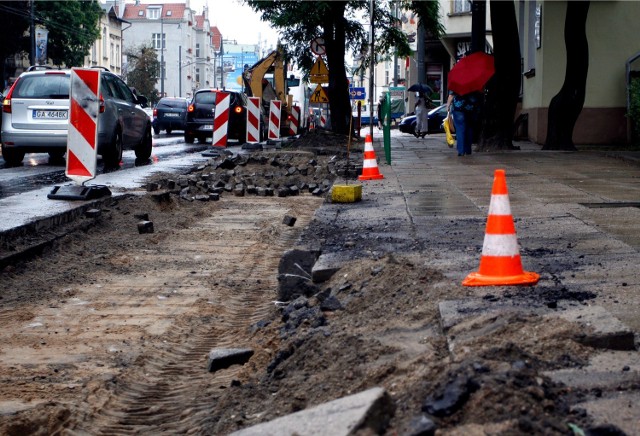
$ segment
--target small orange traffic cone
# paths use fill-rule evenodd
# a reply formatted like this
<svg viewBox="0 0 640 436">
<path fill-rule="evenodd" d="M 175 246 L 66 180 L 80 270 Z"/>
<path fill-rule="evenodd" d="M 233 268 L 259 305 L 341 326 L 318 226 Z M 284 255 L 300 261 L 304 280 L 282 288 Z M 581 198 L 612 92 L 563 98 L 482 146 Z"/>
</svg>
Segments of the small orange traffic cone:
<svg viewBox="0 0 640 436">
<path fill-rule="evenodd" d="M 513 219 L 511 213 L 504 170 L 499 169 L 494 172 L 494 179 L 485 234 L 479 271 L 470 273 L 461 283 L 465 286 L 489 286 L 512 285 L 535 285 L 538 281 L 540 276 L 536 273 L 523 271 Z"/>
<path fill-rule="evenodd" d="M 359 180 L 364 180 L 383 179 L 384 177 L 379 171 L 376 158 L 375 152 L 373 148 L 371 135 L 367 134 L 365 140 L 364 158 L 362 175 L 359 176 Z"/>
</svg>

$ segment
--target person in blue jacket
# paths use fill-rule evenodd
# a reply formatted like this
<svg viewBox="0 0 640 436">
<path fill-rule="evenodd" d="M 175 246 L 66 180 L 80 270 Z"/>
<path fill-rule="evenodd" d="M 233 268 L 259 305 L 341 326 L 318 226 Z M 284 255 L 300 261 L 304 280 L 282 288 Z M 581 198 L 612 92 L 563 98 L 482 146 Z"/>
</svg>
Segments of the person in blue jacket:
<svg viewBox="0 0 640 436">
<path fill-rule="evenodd" d="M 457 94 L 450 90 L 447 102 L 447 110 L 451 112 L 453 119 L 456 132 L 457 151 L 459 156 L 470 155 L 472 152 L 473 130 L 481 102 L 482 96 L 479 92 L 470 93 L 462 96 Z"/>
</svg>

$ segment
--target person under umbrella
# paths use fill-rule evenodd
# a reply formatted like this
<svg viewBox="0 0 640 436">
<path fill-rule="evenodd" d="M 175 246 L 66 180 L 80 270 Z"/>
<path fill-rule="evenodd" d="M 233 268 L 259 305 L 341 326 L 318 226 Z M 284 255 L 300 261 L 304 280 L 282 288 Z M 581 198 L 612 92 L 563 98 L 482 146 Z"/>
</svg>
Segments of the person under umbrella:
<svg viewBox="0 0 640 436">
<path fill-rule="evenodd" d="M 428 115 L 429 107 L 428 103 L 429 99 L 422 92 L 418 93 L 418 98 L 415 104 L 416 124 L 414 135 L 417 137 L 424 137 L 428 132 Z"/>
<path fill-rule="evenodd" d="M 495 71 L 493 56 L 487 54 L 483 52 L 468 53 L 456 63 L 448 75 L 448 82 L 449 94 L 447 102 L 447 110 L 451 112 L 455 127 L 458 156 L 470 155 L 473 138 L 473 127 L 476 123 L 483 100 L 483 92 L 485 84 L 493 75 Z"/>
</svg>

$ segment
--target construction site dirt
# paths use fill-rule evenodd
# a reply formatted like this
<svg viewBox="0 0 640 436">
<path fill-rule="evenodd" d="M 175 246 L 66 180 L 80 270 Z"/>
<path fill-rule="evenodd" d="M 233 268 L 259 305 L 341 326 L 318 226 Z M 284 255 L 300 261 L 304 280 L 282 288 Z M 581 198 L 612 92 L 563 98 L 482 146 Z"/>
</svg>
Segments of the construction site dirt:
<svg viewBox="0 0 640 436">
<path fill-rule="evenodd" d="M 346 227 L 318 218 L 317 211 L 330 202 L 329 185 L 352 168 L 345 161 L 346 138 L 333 138 L 333 152 L 317 154 L 304 147 L 253 153 L 239 164 L 224 156 L 179 178 L 162 174 L 149 181 L 149 190 L 113 199 L 98 210 L 64 226 L 36 253 L 6 265 L 0 273 L 0 434 L 226 434 L 377 386 L 383 387 L 392 400 L 392 416 L 383 429 L 361 428 L 358 434 L 611 434 L 633 434 L 629 430 L 598 423 L 578 404 L 604 396 L 602 387 L 580 388 L 559 382 L 553 373 L 587 367 L 599 350 L 584 340 L 585 327 L 562 316 L 547 316 L 551 307 L 590 308 L 598 298 L 593 292 L 564 288 L 561 283 L 542 284 L 534 293 L 530 287 L 490 288 L 480 292 L 462 286 L 448 274 L 438 247 L 417 237 L 398 241 L 391 222 L 361 220 Z M 341 269 L 323 282 L 309 283 L 302 291 L 284 296 L 278 278 L 280 261 L 287 251 L 302 247 L 309 252 L 342 254 Z M 212 349 L 240 348 L 254 352 L 246 363 L 211 372 L 207 370 L 207 355 Z M 473 296 L 479 316 L 469 319 L 446 318 L 444 302 L 461 301 Z M 637 381 L 619 381 L 618 390 L 637 391 Z M 324 214 L 336 214 L 352 205 L 333 205 Z M 18 241 L 2 250 L 20 250 L 30 242 Z M 619 373 L 635 373 L 636 368 L 620 365 Z M 294 186 L 300 191 L 281 195 L 277 191 Z M 549 255 L 542 251 L 526 253 L 532 257 Z M 479 311 L 481 304 L 492 305 L 493 310 Z M 257 194 L 261 185 L 275 190 Z M 620 346 L 620 354 L 636 352 Z"/>
</svg>

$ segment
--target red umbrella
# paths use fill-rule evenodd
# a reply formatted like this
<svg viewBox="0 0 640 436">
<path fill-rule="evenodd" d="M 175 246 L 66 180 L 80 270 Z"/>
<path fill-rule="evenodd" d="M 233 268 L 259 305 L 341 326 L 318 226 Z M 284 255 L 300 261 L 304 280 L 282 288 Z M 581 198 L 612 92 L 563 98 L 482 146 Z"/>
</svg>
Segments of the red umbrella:
<svg viewBox="0 0 640 436">
<path fill-rule="evenodd" d="M 448 88 L 459 95 L 463 95 L 477 91 L 482 91 L 485 85 L 495 72 L 494 61 L 494 56 L 481 52 L 475 52 L 460 59 L 451 70 L 448 75 Z"/>
</svg>

